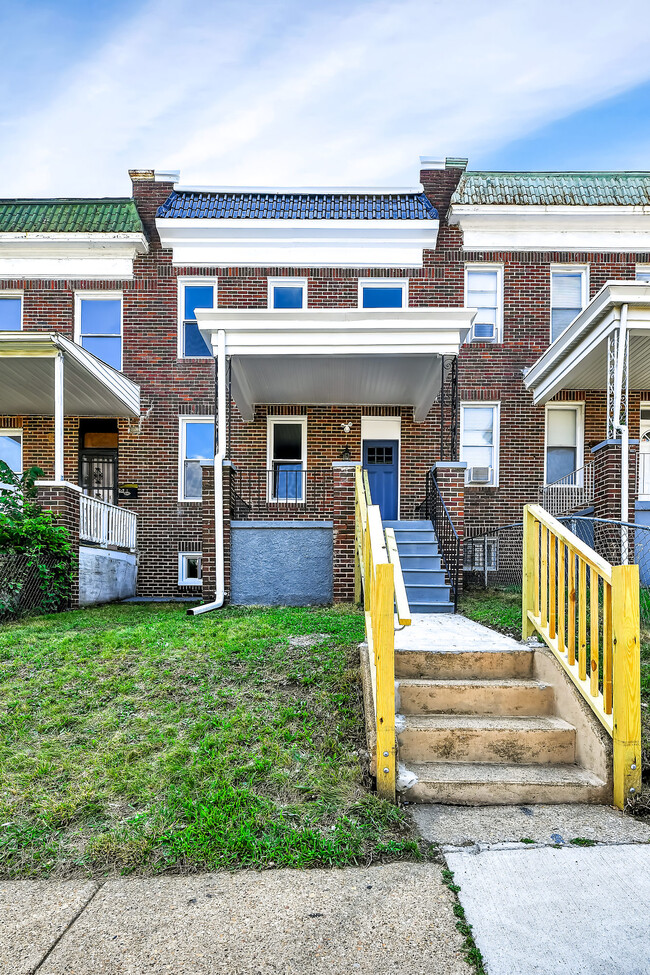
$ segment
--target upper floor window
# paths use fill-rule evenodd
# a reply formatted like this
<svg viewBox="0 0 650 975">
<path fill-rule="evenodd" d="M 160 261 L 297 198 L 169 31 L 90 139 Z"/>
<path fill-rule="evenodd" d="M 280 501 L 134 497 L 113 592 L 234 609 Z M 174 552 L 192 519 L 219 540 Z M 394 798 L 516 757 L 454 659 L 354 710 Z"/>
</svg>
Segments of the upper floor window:
<svg viewBox="0 0 650 975">
<path fill-rule="evenodd" d="M 482 265 L 478 267 L 467 266 L 465 270 L 465 307 L 477 309 L 471 332 L 471 340 L 479 342 L 501 342 L 503 314 L 503 269 L 499 267 L 486 267 Z"/>
<path fill-rule="evenodd" d="M 276 309 L 301 309 L 307 307 L 307 283 L 306 279 L 288 278 L 268 278 L 268 307 Z"/>
<path fill-rule="evenodd" d="M 461 410 L 460 458 L 467 463 L 466 483 L 475 485 L 494 486 L 498 485 L 499 435 L 499 403 L 482 403 L 462 404 Z"/>
<path fill-rule="evenodd" d="M 404 308 L 408 306 L 408 279 L 390 278 L 382 279 L 375 278 L 371 279 L 359 279 L 359 307 L 369 309 L 389 309 Z"/>
<path fill-rule="evenodd" d="M 10 292 L 0 292 L 0 331 L 18 331 L 22 329 L 22 295 Z"/>
<path fill-rule="evenodd" d="M 22 473 L 22 429 L 18 428 L 0 428 L 0 461 L 3 461 L 15 473 Z"/>
<path fill-rule="evenodd" d="M 75 325 L 75 339 L 85 349 L 109 365 L 118 370 L 122 369 L 122 295 L 118 292 L 108 292 L 96 293 L 82 292 L 76 294 Z"/>
<path fill-rule="evenodd" d="M 196 317 L 196 309 L 210 309 L 216 307 L 216 281 L 204 278 L 192 279 L 178 278 L 179 338 L 179 357 L 188 357 L 195 358 L 212 357 L 212 353 L 209 345 L 200 331 Z"/>
<path fill-rule="evenodd" d="M 643 265 L 636 265 L 636 274 L 635 276 L 637 281 L 648 282 L 650 283 L 650 265 L 647 264 Z"/>
<path fill-rule="evenodd" d="M 202 499 L 202 462 L 214 461 L 214 418 L 190 416 L 180 418 L 179 483 L 179 501 L 197 501 Z"/>
<path fill-rule="evenodd" d="M 551 268 L 551 342 L 555 341 L 584 308 L 587 302 L 587 267 L 566 266 L 562 267 Z"/>
</svg>

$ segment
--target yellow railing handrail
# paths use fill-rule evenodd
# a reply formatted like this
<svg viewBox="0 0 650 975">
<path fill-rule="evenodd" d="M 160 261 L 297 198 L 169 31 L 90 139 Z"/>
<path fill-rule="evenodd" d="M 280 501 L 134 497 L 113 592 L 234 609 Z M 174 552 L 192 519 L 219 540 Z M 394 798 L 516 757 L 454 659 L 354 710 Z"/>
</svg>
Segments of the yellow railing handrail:
<svg viewBox="0 0 650 975">
<path fill-rule="evenodd" d="M 390 562 L 394 567 L 394 576 L 395 604 L 398 620 L 401 625 L 411 625 L 411 617 L 401 565 L 394 530 L 391 528 L 386 528 L 385 534 L 388 557 Z"/>
<path fill-rule="evenodd" d="M 639 565 L 613 566 L 538 505 L 527 505 L 523 511 L 522 636 L 524 640 L 536 633 L 540 635 L 571 680 L 613 739 L 613 769 L 614 803 L 624 809 L 626 800 L 637 793 L 641 783 L 640 624 L 639 617 Z"/>
</svg>

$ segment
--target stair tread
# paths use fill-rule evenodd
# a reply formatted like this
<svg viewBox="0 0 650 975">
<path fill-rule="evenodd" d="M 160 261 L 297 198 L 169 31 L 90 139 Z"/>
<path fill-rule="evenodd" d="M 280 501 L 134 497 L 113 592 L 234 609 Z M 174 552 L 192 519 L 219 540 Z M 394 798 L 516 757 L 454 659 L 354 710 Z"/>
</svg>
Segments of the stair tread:
<svg viewBox="0 0 650 975">
<path fill-rule="evenodd" d="M 398 733 L 404 730 L 462 730 L 475 731 L 492 730 L 515 731 L 575 731 L 574 726 L 559 717 L 553 715 L 531 716 L 520 715 L 516 716 L 461 714 L 441 714 L 399 715 L 401 726 Z"/>
<path fill-rule="evenodd" d="M 395 678 L 400 686 L 424 686 L 447 687 L 470 687 L 493 688 L 513 687 L 527 689 L 545 689 L 551 685 L 537 679 L 531 678 L 473 678 L 469 677 L 449 678 L 399 678 Z"/>
<path fill-rule="evenodd" d="M 419 781 L 445 782 L 458 783 L 465 782 L 478 783 L 502 782 L 509 784 L 539 784 L 601 786 L 606 785 L 594 772 L 579 766 L 567 764 L 502 764 L 484 763 L 434 762 L 420 763 L 410 762 L 403 767 L 416 775 Z"/>
</svg>

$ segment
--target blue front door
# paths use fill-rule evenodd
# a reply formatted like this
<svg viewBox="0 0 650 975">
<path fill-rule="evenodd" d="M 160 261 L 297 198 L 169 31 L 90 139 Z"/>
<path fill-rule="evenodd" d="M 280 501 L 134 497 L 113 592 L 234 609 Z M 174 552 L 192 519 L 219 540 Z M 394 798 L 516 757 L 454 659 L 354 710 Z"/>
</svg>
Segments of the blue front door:
<svg viewBox="0 0 650 975">
<path fill-rule="evenodd" d="M 368 473 L 369 484 L 373 503 L 379 505 L 381 514 L 383 520 L 397 520 L 398 494 L 398 440 L 364 440 L 363 447 L 363 465 Z"/>
</svg>

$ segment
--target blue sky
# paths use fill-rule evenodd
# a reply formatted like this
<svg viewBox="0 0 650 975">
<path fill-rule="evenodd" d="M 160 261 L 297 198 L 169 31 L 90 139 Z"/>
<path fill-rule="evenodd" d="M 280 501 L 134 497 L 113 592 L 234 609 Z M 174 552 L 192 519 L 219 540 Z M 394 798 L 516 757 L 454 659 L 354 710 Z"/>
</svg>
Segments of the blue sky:
<svg viewBox="0 0 650 975">
<path fill-rule="evenodd" d="M 116 0 L 27 0 L 0 5 L 0 158 L 3 196 L 92 195 L 129 193 L 128 167 L 179 168 L 184 184 L 305 185 L 411 185 L 416 183 L 419 154 L 468 156 L 473 169 L 650 169 L 650 20 L 644 0 L 469 0 L 453 5 L 444 0 L 143 0 L 137 5 Z"/>
</svg>

